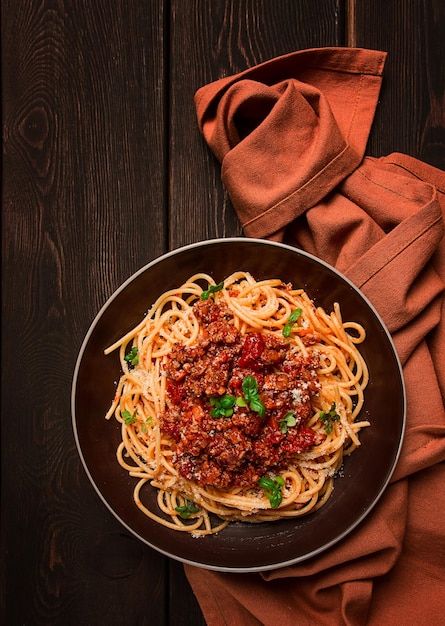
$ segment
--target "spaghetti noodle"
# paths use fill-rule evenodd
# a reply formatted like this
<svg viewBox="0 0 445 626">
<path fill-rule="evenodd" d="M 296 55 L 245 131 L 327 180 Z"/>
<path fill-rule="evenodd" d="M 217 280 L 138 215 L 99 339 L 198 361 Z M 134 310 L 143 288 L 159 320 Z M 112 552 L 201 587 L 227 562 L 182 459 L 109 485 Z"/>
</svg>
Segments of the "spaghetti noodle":
<svg viewBox="0 0 445 626">
<path fill-rule="evenodd" d="M 330 314 L 313 304 L 306 292 L 276 279 L 257 281 L 248 273 L 239 271 L 217 284 L 208 274 L 198 273 L 177 289 L 162 294 L 139 325 L 106 350 L 106 355 L 119 348 L 122 373 L 107 419 L 114 416 L 121 425 L 122 440 L 117 451 L 117 459 L 130 476 L 138 479 L 134 491 L 135 504 L 150 518 L 173 529 L 203 535 L 218 532 L 232 521 L 260 522 L 304 515 L 321 507 L 330 496 L 343 459 L 360 445 L 359 432 L 370 423 L 359 418 L 369 373 L 357 346 L 365 340 L 365 329 L 355 322 L 343 322 L 338 303 Z M 151 487 L 157 489 L 158 514 L 145 504 L 144 492 Z"/>
</svg>

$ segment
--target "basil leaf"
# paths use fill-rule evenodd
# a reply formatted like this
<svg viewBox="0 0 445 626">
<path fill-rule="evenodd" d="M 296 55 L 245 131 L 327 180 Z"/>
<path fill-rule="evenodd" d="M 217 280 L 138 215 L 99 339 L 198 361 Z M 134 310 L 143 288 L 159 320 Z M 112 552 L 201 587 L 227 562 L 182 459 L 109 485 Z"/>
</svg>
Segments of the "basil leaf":
<svg viewBox="0 0 445 626">
<path fill-rule="evenodd" d="M 258 385 L 257 381 L 254 376 L 248 375 L 243 379 L 242 386 L 245 401 L 248 403 L 251 410 L 258 413 L 262 419 L 264 418 L 266 410 L 265 406 L 261 400 L 258 391 Z"/>
<path fill-rule="evenodd" d="M 184 505 L 176 507 L 175 506 L 175 511 L 178 512 L 180 517 L 184 519 L 188 519 L 191 515 L 198 512 L 199 508 L 196 504 L 196 503 L 190 500 L 186 500 Z"/>
<path fill-rule="evenodd" d="M 319 415 L 319 419 L 324 425 L 324 429 L 327 434 L 332 434 L 334 427 L 334 422 L 339 421 L 341 416 L 336 412 L 336 404 L 337 403 L 333 402 L 329 412 L 324 411 L 320 411 Z"/>
<path fill-rule="evenodd" d="M 135 366 L 139 364 L 138 350 L 137 346 L 133 346 L 131 350 L 124 358 L 125 361 L 133 366 Z"/>
<path fill-rule="evenodd" d="M 230 395 L 225 395 L 224 397 L 223 395 L 219 401 L 219 404 L 221 408 L 228 409 L 234 406 L 235 402 L 235 397 Z"/>
<path fill-rule="evenodd" d="M 123 418 L 126 425 L 130 425 L 132 423 L 136 420 L 137 413 L 137 409 L 136 408 L 133 414 L 132 414 L 127 410 L 125 410 L 121 412 L 122 418 Z"/>
<path fill-rule="evenodd" d="M 273 479 L 264 475 L 258 482 L 260 486 L 264 489 L 265 493 L 269 500 L 272 508 L 278 508 L 282 501 L 282 488 L 285 483 L 284 479 L 280 476 L 277 476 Z"/>
<path fill-rule="evenodd" d="M 254 398 L 258 393 L 258 384 L 254 376 L 249 375 L 244 378 L 242 383 L 242 387 L 245 400 L 248 402 Z"/>
<path fill-rule="evenodd" d="M 210 415 L 215 418 L 226 417 L 230 417 L 233 413 L 233 408 L 232 408 L 235 404 L 235 397 L 230 395 L 226 395 L 219 397 L 212 397 L 209 399 L 210 403 L 214 408 L 210 411 Z"/>
<path fill-rule="evenodd" d="M 261 418 L 264 418 L 265 414 L 266 408 L 262 401 L 257 397 L 250 402 L 250 406 L 251 410 L 257 413 L 258 413 Z"/>
<path fill-rule="evenodd" d="M 286 434 L 288 427 L 291 427 L 296 425 L 296 419 L 293 413 L 294 412 L 289 412 L 280 420 L 279 424 L 282 434 Z"/>
<path fill-rule="evenodd" d="M 302 309 L 300 308 L 296 308 L 298 309 L 293 310 L 288 319 L 289 322 L 294 323 L 297 321 L 302 313 Z"/>
<path fill-rule="evenodd" d="M 259 479 L 259 485 L 263 488 L 269 490 L 273 490 L 275 487 L 275 483 L 273 479 L 265 476 Z"/>
<path fill-rule="evenodd" d="M 278 508 L 282 501 L 282 494 L 280 490 L 274 490 L 272 494 L 270 496 L 270 503 L 272 508 Z"/>
<path fill-rule="evenodd" d="M 209 288 L 201 293 L 200 298 L 202 300 L 208 300 L 211 295 L 217 292 L 222 290 L 224 287 L 224 282 L 222 282 L 216 285 L 210 285 Z"/>
<path fill-rule="evenodd" d="M 283 337 L 287 338 L 290 336 L 293 324 L 297 321 L 302 313 L 302 309 L 300 308 L 296 308 L 298 309 L 293 310 L 289 316 L 288 320 L 284 327 L 282 331 Z"/>
</svg>

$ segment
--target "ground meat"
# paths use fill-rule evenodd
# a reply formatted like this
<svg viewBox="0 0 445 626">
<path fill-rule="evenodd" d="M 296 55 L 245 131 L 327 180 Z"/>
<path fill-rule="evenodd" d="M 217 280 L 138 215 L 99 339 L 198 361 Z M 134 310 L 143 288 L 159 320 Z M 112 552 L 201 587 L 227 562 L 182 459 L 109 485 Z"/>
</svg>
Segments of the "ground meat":
<svg viewBox="0 0 445 626">
<path fill-rule="evenodd" d="M 318 443 L 317 434 L 304 424 L 312 414 L 311 398 L 318 393 L 320 386 L 317 374 L 318 358 L 314 356 L 305 357 L 294 350 L 289 340 L 267 333 L 250 333 L 243 337 L 234 325 L 232 315 L 228 307 L 209 300 L 194 304 L 194 313 L 201 325 L 201 334 L 193 347 L 176 343 L 167 359 L 165 366 L 168 406 L 161 420 L 161 430 L 176 441 L 173 462 L 182 476 L 203 486 L 210 485 L 218 487 L 251 487 L 270 469 L 285 467 L 293 455 L 309 448 Z M 248 375 L 256 380 L 258 398 L 266 409 L 263 417 L 244 399 L 243 382 Z M 222 397 L 231 396 L 227 412 L 212 414 Z M 282 430 L 280 423 L 289 412 L 296 418 L 296 425 Z"/>
</svg>

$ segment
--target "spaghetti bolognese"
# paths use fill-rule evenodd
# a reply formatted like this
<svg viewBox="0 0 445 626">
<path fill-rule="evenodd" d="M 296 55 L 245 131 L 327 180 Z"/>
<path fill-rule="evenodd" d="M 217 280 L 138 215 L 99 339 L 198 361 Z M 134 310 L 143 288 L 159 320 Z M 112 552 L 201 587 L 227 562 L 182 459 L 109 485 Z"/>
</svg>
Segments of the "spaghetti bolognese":
<svg viewBox="0 0 445 626">
<path fill-rule="evenodd" d="M 106 355 L 119 348 L 122 373 L 107 419 L 114 417 L 121 425 L 122 440 L 116 453 L 119 464 L 137 480 L 134 490 L 135 504 L 150 518 L 173 529 L 203 535 L 220 531 L 232 521 L 260 522 L 304 515 L 321 507 L 330 496 L 343 459 L 360 445 L 359 433 L 369 422 L 359 417 L 369 373 L 357 346 L 365 340 L 365 328 L 354 322 L 344 322 L 337 302 L 330 314 L 315 305 L 306 292 L 278 279 L 256 280 L 250 273 L 239 271 L 217 284 L 207 273 L 195 274 L 181 286 L 161 295 L 138 325 L 105 351 Z M 154 512 L 143 502 L 146 486 L 157 489 L 159 512 Z"/>
</svg>

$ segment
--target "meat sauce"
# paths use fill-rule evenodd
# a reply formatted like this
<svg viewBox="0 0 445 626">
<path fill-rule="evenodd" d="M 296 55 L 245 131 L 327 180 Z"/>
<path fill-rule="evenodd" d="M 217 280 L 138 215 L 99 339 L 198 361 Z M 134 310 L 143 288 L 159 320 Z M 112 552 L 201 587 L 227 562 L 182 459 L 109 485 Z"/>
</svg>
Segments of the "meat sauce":
<svg viewBox="0 0 445 626">
<path fill-rule="evenodd" d="M 167 380 L 167 408 L 161 419 L 161 431 L 172 437 L 176 444 L 172 460 L 180 475 L 203 486 L 209 485 L 222 488 L 254 486 L 267 471 L 285 467 L 293 456 L 319 443 L 318 435 L 305 424 L 312 414 L 311 399 L 321 389 L 317 374 L 318 358 L 313 355 L 306 357 L 295 351 L 289 341 L 268 333 L 249 333 L 243 337 L 233 324 L 233 316 L 226 306 L 207 299 L 194 305 L 194 313 L 200 322 L 201 334 L 193 346 L 175 344 L 164 367 Z M 258 396 L 265 409 L 264 418 L 248 405 L 243 407 L 243 381 L 248 376 L 254 377 L 258 387 Z M 210 414 L 217 401 L 227 395 L 238 398 L 228 415 L 215 417 Z M 296 420 L 295 426 L 284 428 L 280 423 L 291 412 Z"/>
</svg>

